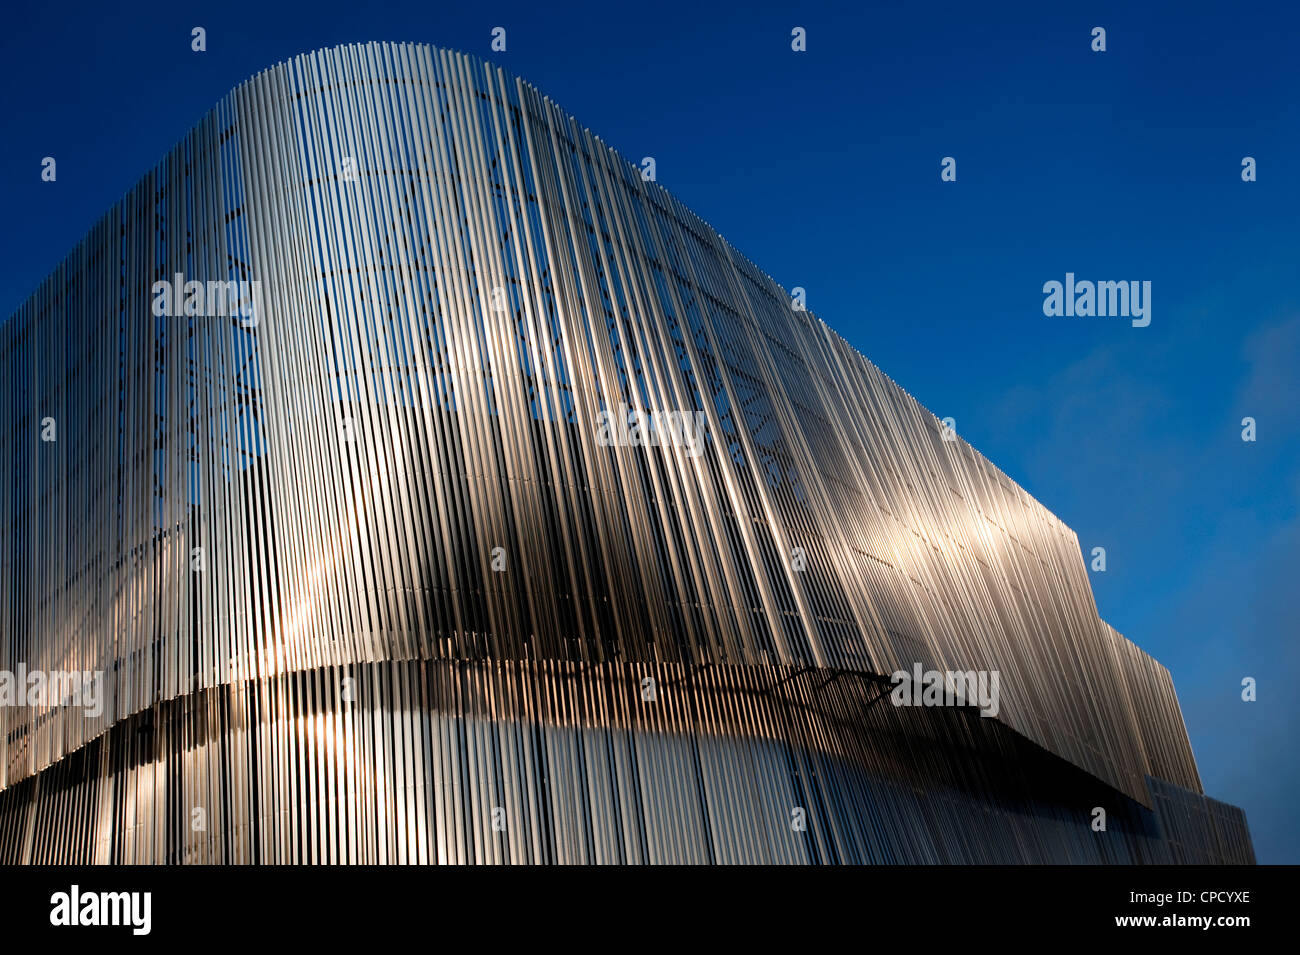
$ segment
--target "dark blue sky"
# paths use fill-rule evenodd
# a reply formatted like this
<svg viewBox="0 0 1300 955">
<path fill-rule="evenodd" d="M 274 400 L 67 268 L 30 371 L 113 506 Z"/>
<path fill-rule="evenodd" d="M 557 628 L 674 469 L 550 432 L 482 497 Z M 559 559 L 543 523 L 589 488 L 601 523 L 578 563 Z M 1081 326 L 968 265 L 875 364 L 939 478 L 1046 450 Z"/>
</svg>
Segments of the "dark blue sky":
<svg viewBox="0 0 1300 955">
<path fill-rule="evenodd" d="M 806 287 L 810 307 L 1077 531 L 1083 548 L 1107 547 L 1108 571 L 1091 575 L 1101 616 L 1172 670 L 1207 793 L 1246 808 L 1260 862 L 1300 862 L 1300 829 L 1293 821 L 1300 788 L 1300 508 L 1300 15 L 1291 4 L 1122 3 L 982 5 L 749 3 L 736 13 L 701 3 L 318 3 L 295 5 L 228 1 L 193 4 L 30 4 L 6 10 L 0 40 L 5 148 L 0 151 L 0 312 L 7 315 L 86 231 L 219 98 L 251 74 L 299 52 L 348 41 L 422 41 L 487 56 L 530 80 L 629 158 L 656 157 L 658 179 L 785 287 Z M 1152 281 L 1152 324 L 1143 329 L 1118 319 L 1044 317 L 1042 284 L 1070 271 L 1085 279 Z M 808 53 L 790 52 L 791 27 L 807 27 Z M 208 52 L 190 52 L 190 27 L 207 28 Z M 941 157 L 957 158 L 957 183 L 940 182 Z M 58 182 L 40 183 L 40 160 L 57 158 Z M 507 28 L 508 51 L 489 52 L 492 27 Z M 1258 182 L 1241 182 L 1241 157 L 1257 158 Z M 1242 677 L 1258 679 L 1258 702 L 1240 701 Z M 1239 439 L 1244 415 L 1258 419 L 1258 442 Z M 1092 27 L 1107 28 L 1107 52 L 1090 51 Z"/>
</svg>

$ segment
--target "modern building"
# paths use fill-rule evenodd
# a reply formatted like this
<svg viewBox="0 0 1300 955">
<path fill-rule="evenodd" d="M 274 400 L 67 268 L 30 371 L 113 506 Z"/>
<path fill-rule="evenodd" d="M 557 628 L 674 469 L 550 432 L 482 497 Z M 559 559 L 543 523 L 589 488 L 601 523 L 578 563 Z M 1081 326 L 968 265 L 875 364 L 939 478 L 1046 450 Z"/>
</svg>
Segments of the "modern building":
<svg viewBox="0 0 1300 955">
<path fill-rule="evenodd" d="M 1099 619 L 1076 535 L 658 185 L 529 85 L 476 58 L 416 45 L 367 43 L 306 54 L 261 73 L 232 92 L 99 222 L 0 330 L 0 451 L 15 464 L 0 487 L 0 667 L 16 692 L 0 710 L 0 861 L 42 863 L 1254 862 L 1243 812 L 1204 796 L 1169 672 Z M 901 705 L 895 672 L 970 674 L 960 705 Z"/>
</svg>

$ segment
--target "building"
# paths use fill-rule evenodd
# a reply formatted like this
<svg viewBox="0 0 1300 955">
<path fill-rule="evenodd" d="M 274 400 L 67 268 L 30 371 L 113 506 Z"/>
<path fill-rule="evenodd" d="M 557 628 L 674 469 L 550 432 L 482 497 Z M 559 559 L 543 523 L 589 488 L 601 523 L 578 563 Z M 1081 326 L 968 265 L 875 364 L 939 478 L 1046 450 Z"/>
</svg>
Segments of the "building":
<svg viewBox="0 0 1300 955">
<path fill-rule="evenodd" d="M 0 862 L 1253 862 L 1243 813 L 1204 796 L 1168 671 L 1099 619 L 1075 535 L 682 205 L 529 85 L 474 58 L 416 45 L 368 44 L 319 51 L 266 70 L 231 93 L 100 222 L 0 329 L 0 446 L 17 467 L 0 489 L 1 671 L 88 676 L 0 709 Z M 996 706 L 895 706 L 893 673 L 917 669 L 999 675 Z"/>
</svg>

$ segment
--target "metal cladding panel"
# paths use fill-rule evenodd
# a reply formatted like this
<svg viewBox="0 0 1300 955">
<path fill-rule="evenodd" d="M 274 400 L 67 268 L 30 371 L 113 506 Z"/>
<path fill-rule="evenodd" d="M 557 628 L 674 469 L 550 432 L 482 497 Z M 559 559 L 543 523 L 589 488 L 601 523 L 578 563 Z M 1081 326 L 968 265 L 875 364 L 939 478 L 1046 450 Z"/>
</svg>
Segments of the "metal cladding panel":
<svg viewBox="0 0 1300 955">
<path fill-rule="evenodd" d="M 1146 756 L 1150 776 L 1163 781 L 1180 780 L 1182 786 L 1196 793 L 1203 792 L 1198 771 L 1169 671 L 1108 625 L 1102 624 L 1117 654 L 1118 664 L 1127 688 L 1127 697 L 1134 709 L 1134 723 L 1139 729 L 1141 746 Z"/>
<path fill-rule="evenodd" d="M 1240 811 L 1163 782 L 1156 812 L 1150 811 L 998 723 L 956 708 L 900 709 L 888 704 L 889 683 L 878 678 L 806 668 L 625 663 L 418 661 L 299 672 L 189 694 L 137 714 L 57 765 L 0 793 L 0 864 L 296 863 L 501 864 L 911 863 L 1251 863 L 1249 838 Z M 643 701 L 635 691 L 648 672 L 662 687 L 657 701 Z M 1096 805 L 1107 808 L 1107 829 L 1097 833 L 1087 824 Z M 355 682 L 343 693 L 344 672 Z"/>
<path fill-rule="evenodd" d="M 1243 811 L 1235 806 L 1192 792 L 1160 779 L 1148 778 L 1160 835 L 1173 864 L 1200 864 L 1255 865 L 1256 860 Z"/>
<path fill-rule="evenodd" d="M 387 661 L 442 660 L 804 668 L 878 676 L 913 668 L 1000 671 L 1000 723 L 1149 808 L 1148 775 L 1201 790 L 1168 673 L 1099 620 L 1075 534 L 962 440 L 945 440 L 938 420 L 665 191 L 527 84 L 472 57 L 415 45 L 367 44 L 317 51 L 267 70 L 235 90 L 109 213 L 0 330 L 0 446 L 18 465 L 0 491 L 1 607 L 10 637 L 0 648 L 0 668 L 104 670 L 108 703 L 96 720 L 54 705 L 0 709 L 6 749 L 0 785 L 9 788 L 167 700 L 209 700 L 288 675 Z M 258 283 L 255 315 L 154 314 L 157 281 Z M 699 445 L 670 429 L 649 442 L 602 426 L 602 414 L 630 409 L 698 423 Z M 39 440 L 44 418 L 57 421 L 57 441 Z"/>
</svg>

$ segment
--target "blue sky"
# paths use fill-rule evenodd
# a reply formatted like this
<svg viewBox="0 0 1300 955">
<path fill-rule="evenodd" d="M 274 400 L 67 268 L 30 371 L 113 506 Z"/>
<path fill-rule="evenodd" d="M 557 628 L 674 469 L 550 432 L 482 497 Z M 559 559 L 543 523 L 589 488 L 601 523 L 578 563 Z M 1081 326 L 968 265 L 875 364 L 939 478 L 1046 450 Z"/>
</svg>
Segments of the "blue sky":
<svg viewBox="0 0 1300 955">
<path fill-rule="evenodd" d="M 741 14 L 699 3 L 319 3 L 280 6 L 229 1 L 193 4 L 32 4 L 6 9 L 0 59 L 7 96 L 0 100 L 0 204 L 11 227 L 0 233 L 0 310 L 9 314 L 93 223 L 225 92 L 255 72 L 294 54 L 346 41 L 420 41 L 486 55 L 534 83 L 628 157 L 655 156 L 658 179 L 780 283 L 807 288 L 808 306 L 1075 529 L 1085 550 L 1104 545 L 1109 569 L 1091 575 L 1101 615 L 1172 670 L 1207 793 L 1245 807 L 1261 862 L 1300 862 L 1300 828 L 1292 821 L 1300 784 L 1300 508 L 1300 71 L 1295 67 L 1300 11 L 1228 3 L 979 5 L 746 3 Z M 1080 278 L 1152 281 L 1152 324 L 1142 329 L 1120 319 L 1044 317 L 1042 285 L 1071 271 Z M 41 157 L 57 157 L 58 183 L 39 182 Z M 208 52 L 190 52 L 190 27 L 207 29 Z M 808 52 L 790 52 L 791 27 L 807 28 Z M 507 28 L 507 52 L 489 53 L 492 27 Z M 1259 181 L 1241 182 L 1241 157 L 1256 157 Z M 1242 677 L 1258 679 L 1258 701 L 1240 701 Z M 957 159 L 957 182 L 939 181 L 943 156 Z M 1242 442 L 1240 420 L 1257 418 L 1258 441 Z M 1107 29 L 1106 53 L 1090 50 L 1092 27 Z"/>
</svg>

